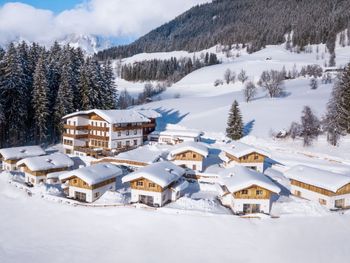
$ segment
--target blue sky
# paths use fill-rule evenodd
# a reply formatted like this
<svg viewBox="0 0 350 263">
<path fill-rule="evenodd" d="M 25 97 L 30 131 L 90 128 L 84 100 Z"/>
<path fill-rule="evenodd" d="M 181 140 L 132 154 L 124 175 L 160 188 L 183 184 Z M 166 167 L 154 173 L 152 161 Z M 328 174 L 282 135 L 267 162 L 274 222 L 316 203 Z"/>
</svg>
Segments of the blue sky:
<svg viewBox="0 0 350 263">
<path fill-rule="evenodd" d="M 0 5 L 4 5 L 5 3 L 12 2 L 18 2 L 25 3 L 37 8 L 44 9 L 48 9 L 56 13 L 58 13 L 67 9 L 69 9 L 73 8 L 78 4 L 82 3 L 84 1 L 82 0 L 16 0 L 12 1 L 4 0 L 0 0 Z"/>
</svg>

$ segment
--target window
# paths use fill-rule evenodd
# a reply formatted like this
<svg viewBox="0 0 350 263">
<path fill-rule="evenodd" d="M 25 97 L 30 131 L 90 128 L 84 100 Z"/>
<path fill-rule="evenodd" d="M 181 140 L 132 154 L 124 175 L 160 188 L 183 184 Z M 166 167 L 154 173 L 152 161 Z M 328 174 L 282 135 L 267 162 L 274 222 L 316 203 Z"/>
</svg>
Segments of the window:
<svg viewBox="0 0 350 263">
<path fill-rule="evenodd" d="M 96 192 L 94 195 L 95 198 L 98 198 L 100 194 L 99 192 Z"/>
<path fill-rule="evenodd" d="M 184 154 L 183 152 L 182 157 L 185 158 L 186 156 L 185 152 Z"/>
<path fill-rule="evenodd" d="M 134 135 L 137 135 L 137 130 L 134 130 Z"/>
<path fill-rule="evenodd" d="M 319 201 L 320 204 L 323 205 L 327 205 L 327 201 L 323 199 L 320 198 Z"/>
<path fill-rule="evenodd" d="M 137 140 L 132 141 L 134 142 L 134 146 L 137 146 Z"/>
<path fill-rule="evenodd" d="M 118 135 L 119 138 L 121 136 L 121 132 L 119 130 Z"/>
<path fill-rule="evenodd" d="M 248 190 L 246 189 L 241 191 L 242 195 L 247 195 L 248 194 Z"/>
<path fill-rule="evenodd" d="M 122 143 L 120 142 L 117 143 L 117 148 L 121 148 L 122 147 Z"/>
<path fill-rule="evenodd" d="M 338 208 L 344 208 L 345 206 L 345 199 L 337 199 L 339 200 L 335 200 L 335 207 Z"/>
<path fill-rule="evenodd" d="M 149 187 L 155 187 L 156 186 L 155 183 L 149 183 Z"/>
<path fill-rule="evenodd" d="M 259 157 L 256 153 L 254 156 L 254 160 L 258 160 L 259 158 Z"/>
<path fill-rule="evenodd" d="M 72 124 L 71 123 L 71 121 L 68 121 L 68 125 Z"/>
<path fill-rule="evenodd" d="M 73 184 L 77 184 L 77 179 L 74 179 L 73 182 Z"/>
<path fill-rule="evenodd" d="M 94 122 L 92 121 L 91 125 L 94 126 Z"/>
<path fill-rule="evenodd" d="M 104 123 L 104 127 L 107 127 L 107 125 L 108 124 Z"/>
<path fill-rule="evenodd" d="M 130 145 L 130 141 L 126 141 L 126 146 L 129 147 Z"/>
<path fill-rule="evenodd" d="M 261 190 L 256 190 L 256 195 L 263 195 L 263 191 Z"/>
<path fill-rule="evenodd" d="M 193 154 L 193 158 L 197 158 L 197 155 L 195 154 Z"/>
<path fill-rule="evenodd" d="M 256 190 L 256 195 L 263 195 L 263 191 L 261 190 Z"/>
<path fill-rule="evenodd" d="M 83 182 L 83 185 L 86 186 L 88 184 L 85 182 Z"/>
<path fill-rule="evenodd" d="M 136 185 L 139 186 L 143 186 L 143 182 L 141 181 L 137 181 Z"/>
<path fill-rule="evenodd" d="M 241 159 L 246 160 L 248 159 L 248 156 L 242 156 L 244 157 Z"/>
<path fill-rule="evenodd" d="M 128 136 L 129 135 L 129 131 L 126 131 L 126 135 Z"/>
</svg>

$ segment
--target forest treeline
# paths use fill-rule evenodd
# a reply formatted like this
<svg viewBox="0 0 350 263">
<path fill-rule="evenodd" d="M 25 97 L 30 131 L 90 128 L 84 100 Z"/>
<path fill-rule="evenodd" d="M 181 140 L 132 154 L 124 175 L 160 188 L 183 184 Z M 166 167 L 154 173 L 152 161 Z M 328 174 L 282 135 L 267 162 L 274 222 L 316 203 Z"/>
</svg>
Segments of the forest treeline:
<svg viewBox="0 0 350 263">
<path fill-rule="evenodd" d="M 210 3 L 195 6 L 173 20 L 153 30 L 129 45 L 115 47 L 99 52 L 97 56 L 99 60 L 122 58 L 145 52 L 161 52 L 178 50 L 197 51 L 206 49 L 217 44 L 228 45 L 239 43 L 245 44 L 250 52 L 254 52 L 269 44 L 279 44 L 287 41 L 292 46 L 302 50 L 309 44 L 325 43 L 330 53 L 333 55 L 337 34 L 350 28 L 350 1 L 346 0 L 241 0 L 215 0 Z"/>
<path fill-rule="evenodd" d="M 113 79 L 113 72 L 110 62 L 101 63 L 94 59 L 85 57 L 81 49 L 67 46 L 61 46 L 56 42 L 49 50 L 35 43 L 29 45 L 24 42 L 17 45 L 11 43 L 6 50 L 0 49 L 0 147 L 21 145 L 31 143 L 53 143 L 58 141 L 63 130 L 61 117 L 78 110 L 86 110 L 94 108 L 107 109 L 113 109 L 117 107 L 117 97 Z"/>
</svg>

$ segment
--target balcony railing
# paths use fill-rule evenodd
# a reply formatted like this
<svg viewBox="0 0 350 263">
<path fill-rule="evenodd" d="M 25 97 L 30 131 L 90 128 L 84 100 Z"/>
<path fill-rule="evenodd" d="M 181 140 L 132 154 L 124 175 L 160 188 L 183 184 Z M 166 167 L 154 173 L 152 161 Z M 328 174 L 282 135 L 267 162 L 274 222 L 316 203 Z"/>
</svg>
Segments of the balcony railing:
<svg viewBox="0 0 350 263">
<path fill-rule="evenodd" d="M 89 134 L 73 134 L 63 133 L 63 137 L 67 137 L 75 139 L 83 139 L 87 138 L 85 139 L 89 138 Z"/>
<path fill-rule="evenodd" d="M 87 130 L 89 129 L 89 125 L 74 126 L 72 125 L 64 124 L 64 128 L 66 129 L 79 130 Z"/>
</svg>

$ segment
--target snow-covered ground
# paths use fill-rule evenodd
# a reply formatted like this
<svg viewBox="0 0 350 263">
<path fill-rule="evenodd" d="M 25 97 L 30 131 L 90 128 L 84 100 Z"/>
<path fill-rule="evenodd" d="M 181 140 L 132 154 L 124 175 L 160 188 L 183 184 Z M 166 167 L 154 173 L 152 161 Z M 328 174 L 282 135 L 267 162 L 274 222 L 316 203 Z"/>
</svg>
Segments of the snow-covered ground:
<svg viewBox="0 0 350 263">
<path fill-rule="evenodd" d="M 342 215 L 325 213 L 322 217 L 317 213 L 308 216 L 294 217 L 282 217 L 278 219 L 244 219 L 225 214 L 219 215 L 183 212 L 177 209 L 152 210 L 118 207 L 109 208 L 82 207 L 52 202 L 35 195 L 30 197 L 24 192 L 7 183 L 3 175 L 0 179 L 0 202 L 2 210 L 0 214 L 0 262 L 34 262 L 38 263 L 55 262 L 162 262 L 218 262 L 306 262 L 311 263 L 342 262 L 350 256 L 348 246 L 350 239 L 349 214 Z"/>
</svg>

